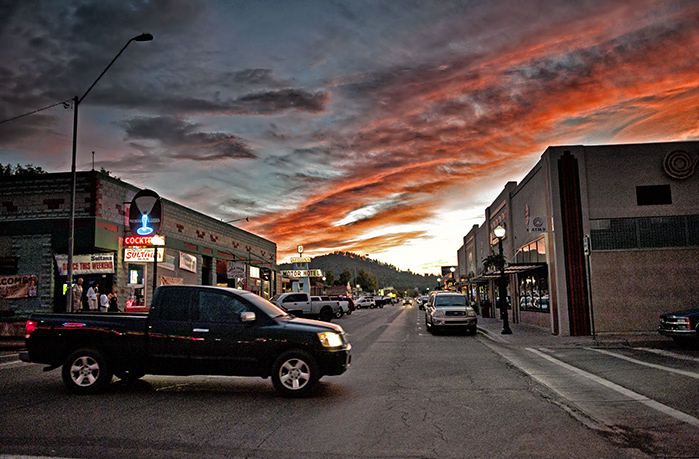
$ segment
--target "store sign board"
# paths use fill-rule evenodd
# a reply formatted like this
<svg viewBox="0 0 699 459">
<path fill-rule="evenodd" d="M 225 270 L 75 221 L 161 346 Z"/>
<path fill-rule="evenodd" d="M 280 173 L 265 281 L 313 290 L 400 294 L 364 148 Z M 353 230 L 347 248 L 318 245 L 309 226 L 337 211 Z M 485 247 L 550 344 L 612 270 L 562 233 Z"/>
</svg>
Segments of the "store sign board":
<svg viewBox="0 0 699 459">
<path fill-rule="evenodd" d="M 246 271 L 245 270 L 245 264 L 240 262 L 228 262 L 227 267 L 227 279 L 244 279 Z"/>
<path fill-rule="evenodd" d="M 197 273 L 197 258 L 192 255 L 180 252 L 180 259 L 179 264 L 181 269 L 192 272 Z"/>
<path fill-rule="evenodd" d="M 291 257 L 290 260 L 291 263 L 309 263 L 312 261 L 311 258 L 312 257 Z"/>
<path fill-rule="evenodd" d="M 129 222 L 130 232 L 132 236 L 152 236 L 158 233 L 162 225 L 163 213 L 163 208 L 161 200 L 158 194 L 151 190 L 146 189 L 138 192 L 131 201 L 129 212 Z"/>
<path fill-rule="evenodd" d="M 312 269 L 310 270 L 282 270 L 282 274 L 292 278 L 319 277 L 323 276 L 322 269 Z"/>
<path fill-rule="evenodd" d="M 143 246 L 164 245 L 165 237 L 157 235 L 151 236 L 128 236 L 124 238 L 124 245 L 128 247 L 139 247 Z"/>
<path fill-rule="evenodd" d="M 100 254 L 78 255 L 73 255 L 73 275 L 107 273 L 111 274 L 115 272 L 114 267 L 114 253 L 102 253 Z M 60 275 L 66 276 L 68 269 L 68 255 L 56 254 L 55 258 Z"/>
<path fill-rule="evenodd" d="M 535 233 L 552 232 L 552 229 L 550 227 L 549 222 L 551 218 L 550 216 L 534 216 L 529 221 L 529 232 Z"/>
<path fill-rule="evenodd" d="M 124 262 L 154 262 L 154 248 L 124 248 Z M 158 262 L 162 262 L 164 259 L 164 249 L 158 248 Z"/>
</svg>

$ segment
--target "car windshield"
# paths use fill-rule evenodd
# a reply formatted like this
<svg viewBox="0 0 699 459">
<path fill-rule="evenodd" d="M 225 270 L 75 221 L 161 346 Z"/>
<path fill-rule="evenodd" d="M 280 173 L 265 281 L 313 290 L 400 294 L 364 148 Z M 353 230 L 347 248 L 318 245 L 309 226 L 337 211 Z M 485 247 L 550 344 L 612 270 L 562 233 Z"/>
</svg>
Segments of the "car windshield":
<svg viewBox="0 0 699 459">
<path fill-rule="evenodd" d="M 435 298 L 434 303 L 435 307 L 460 306 L 466 306 L 466 297 L 463 295 L 440 295 Z"/>
</svg>

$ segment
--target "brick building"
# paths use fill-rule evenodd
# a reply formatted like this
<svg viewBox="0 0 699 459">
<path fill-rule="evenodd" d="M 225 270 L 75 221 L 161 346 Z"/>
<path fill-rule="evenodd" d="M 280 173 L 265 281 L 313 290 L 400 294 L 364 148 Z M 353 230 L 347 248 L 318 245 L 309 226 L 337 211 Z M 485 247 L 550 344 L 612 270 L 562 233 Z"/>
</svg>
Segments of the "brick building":
<svg viewBox="0 0 699 459">
<path fill-rule="evenodd" d="M 281 276 L 277 276 L 276 243 L 162 198 L 163 224 L 159 235 L 166 237 L 163 256 L 156 266 L 141 248 L 128 246 L 130 202 L 140 189 L 120 180 L 95 171 L 77 173 L 76 204 L 74 232 L 74 279 L 84 278 L 85 291 L 90 284 L 99 286 L 103 293 L 116 286 L 121 309 L 139 310 L 148 306 L 153 288 L 153 271 L 156 270 L 156 284 L 175 283 L 202 285 L 222 285 L 243 288 L 268 298 L 281 289 Z M 0 335 L 7 334 L 32 311 L 66 311 L 66 269 L 70 211 L 71 173 L 0 177 L 0 316 L 3 320 Z M 235 277 L 229 279 L 229 272 L 236 272 Z"/>
</svg>

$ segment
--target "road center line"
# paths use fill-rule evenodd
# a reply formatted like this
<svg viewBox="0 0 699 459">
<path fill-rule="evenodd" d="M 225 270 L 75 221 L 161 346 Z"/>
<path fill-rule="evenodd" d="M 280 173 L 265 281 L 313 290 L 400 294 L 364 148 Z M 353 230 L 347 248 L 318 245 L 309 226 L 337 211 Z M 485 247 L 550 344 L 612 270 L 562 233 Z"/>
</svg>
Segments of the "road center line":
<svg viewBox="0 0 699 459">
<path fill-rule="evenodd" d="M 699 373 L 698 373 L 676 369 L 660 365 L 641 361 L 636 359 L 612 352 L 600 349 L 590 348 L 585 348 L 587 349 L 611 356 L 631 362 L 636 364 L 677 374 L 697 379 L 699 379 Z"/>
<path fill-rule="evenodd" d="M 607 380 L 568 364 L 552 357 L 533 348 L 525 348 L 529 351 L 559 366 L 589 379 L 624 395 L 649 407 L 676 419 L 699 428 L 699 419 L 653 400 L 646 397 Z"/>
</svg>

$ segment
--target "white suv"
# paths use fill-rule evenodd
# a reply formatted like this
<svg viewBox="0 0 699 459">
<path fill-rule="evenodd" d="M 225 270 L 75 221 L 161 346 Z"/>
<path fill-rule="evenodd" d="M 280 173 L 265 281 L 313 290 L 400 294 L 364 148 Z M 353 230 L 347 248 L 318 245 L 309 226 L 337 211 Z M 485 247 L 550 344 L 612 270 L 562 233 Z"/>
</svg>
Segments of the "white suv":
<svg viewBox="0 0 699 459">
<path fill-rule="evenodd" d="M 373 298 L 369 297 L 360 297 L 355 303 L 356 308 L 358 309 L 367 308 L 371 308 L 371 309 L 375 308 L 375 302 Z"/>
<path fill-rule="evenodd" d="M 477 316 L 475 310 L 468 305 L 466 296 L 459 293 L 451 292 L 439 292 L 431 295 L 425 307 L 425 321 L 426 327 L 432 334 L 439 329 L 452 329 L 463 328 L 473 335 L 477 334 Z"/>
</svg>

